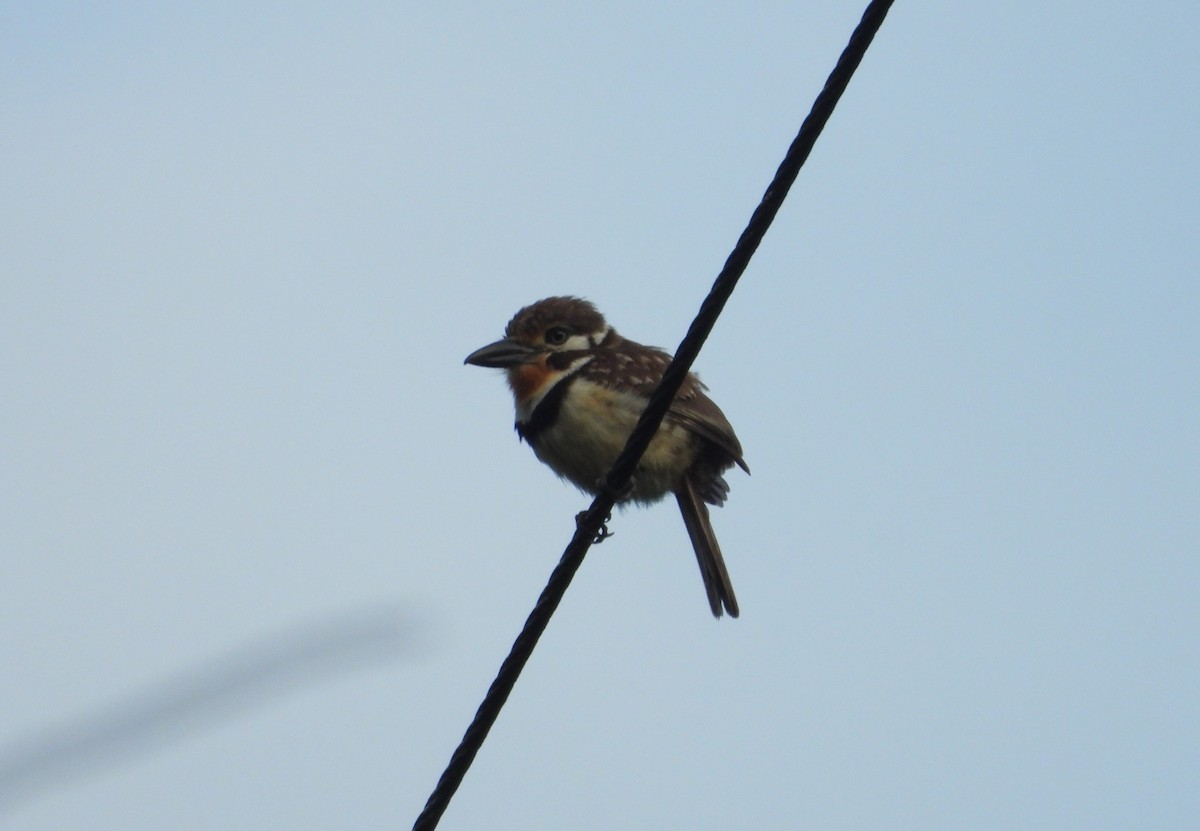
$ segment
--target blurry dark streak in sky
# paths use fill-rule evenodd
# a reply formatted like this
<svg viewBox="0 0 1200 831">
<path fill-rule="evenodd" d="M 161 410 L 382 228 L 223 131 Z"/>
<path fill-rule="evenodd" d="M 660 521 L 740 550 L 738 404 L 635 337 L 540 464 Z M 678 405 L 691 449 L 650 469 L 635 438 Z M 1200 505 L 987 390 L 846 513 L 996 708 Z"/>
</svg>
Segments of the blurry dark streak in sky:
<svg viewBox="0 0 1200 831">
<path fill-rule="evenodd" d="M 215 725 L 251 708 L 264 706 L 299 689 L 403 657 L 413 658 L 424 651 L 423 627 L 394 605 L 343 614 L 311 623 L 233 651 L 224 656 L 188 670 L 79 719 L 43 730 L 0 750 L 0 815 L 33 796 L 68 784 L 72 780 L 166 746 L 190 732 Z"/>
</svg>

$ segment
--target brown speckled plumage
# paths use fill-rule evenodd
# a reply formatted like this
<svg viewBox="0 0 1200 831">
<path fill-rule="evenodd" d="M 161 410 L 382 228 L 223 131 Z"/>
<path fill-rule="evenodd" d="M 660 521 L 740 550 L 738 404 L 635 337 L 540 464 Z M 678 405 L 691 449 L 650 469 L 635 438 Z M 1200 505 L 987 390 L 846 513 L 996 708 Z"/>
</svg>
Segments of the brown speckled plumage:
<svg viewBox="0 0 1200 831">
<path fill-rule="evenodd" d="M 518 434 L 531 445 L 539 459 L 582 490 L 594 493 L 616 458 L 671 359 L 669 353 L 625 339 L 612 329 L 591 302 L 572 297 L 551 297 L 521 309 L 506 326 L 506 337 L 471 354 L 467 363 L 505 368 L 516 401 Z M 730 489 L 721 474 L 735 464 L 749 472 L 732 426 L 694 375 L 688 375 L 636 471 L 626 501 L 648 504 L 674 493 L 695 551 L 714 616 L 740 612 L 704 503 L 723 505 Z"/>
</svg>

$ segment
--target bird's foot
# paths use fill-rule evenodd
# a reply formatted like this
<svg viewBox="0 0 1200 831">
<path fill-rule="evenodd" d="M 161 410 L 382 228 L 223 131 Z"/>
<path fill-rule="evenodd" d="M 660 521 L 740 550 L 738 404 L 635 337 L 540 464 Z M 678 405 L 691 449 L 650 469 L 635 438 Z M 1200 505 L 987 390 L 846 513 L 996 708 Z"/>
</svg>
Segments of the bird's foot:
<svg viewBox="0 0 1200 831">
<path fill-rule="evenodd" d="M 611 513 L 606 516 L 604 521 L 597 530 L 592 540 L 592 544 L 599 544 L 608 538 L 614 535 L 615 532 L 611 532 L 608 528 L 606 523 L 612 519 Z M 577 528 L 581 526 L 589 513 L 588 511 L 581 511 L 575 516 Z"/>
</svg>

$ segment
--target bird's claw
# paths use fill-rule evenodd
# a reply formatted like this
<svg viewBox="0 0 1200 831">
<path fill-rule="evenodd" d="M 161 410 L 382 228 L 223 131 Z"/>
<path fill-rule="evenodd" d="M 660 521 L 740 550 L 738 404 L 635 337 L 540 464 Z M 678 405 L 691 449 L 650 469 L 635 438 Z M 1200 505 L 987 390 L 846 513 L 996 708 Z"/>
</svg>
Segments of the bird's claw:
<svg viewBox="0 0 1200 831">
<path fill-rule="evenodd" d="M 611 520 L 611 513 L 606 516 L 604 521 L 597 530 L 592 540 L 592 544 L 599 544 L 616 533 L 611 531 L 607 527 L 606 523 Z M 576 520 L 577 528 L 581 526 L 588 515 L 588 511 L 582 511 L 576 515 Z"/>
</svg>

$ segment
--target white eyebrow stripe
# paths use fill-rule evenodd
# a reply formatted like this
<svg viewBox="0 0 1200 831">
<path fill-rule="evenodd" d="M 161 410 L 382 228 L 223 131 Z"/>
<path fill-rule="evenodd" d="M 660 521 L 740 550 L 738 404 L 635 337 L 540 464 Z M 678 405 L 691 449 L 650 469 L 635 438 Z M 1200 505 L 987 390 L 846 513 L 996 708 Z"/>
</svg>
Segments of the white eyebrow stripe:
<svg viewBox="0 0 1200 831">
<path fill-rule="evenodd" d="M 561 347 L 561 351 L 580 351 L 596 345 L 591 342 L 590 335 L 576 334 L 569 337 Z"/>
<path fill-rule="evenodd" d="M 601 332 L 588 336 L 588 342 L 591 347 L 597 347 L 607 336 L 611 330 L 611 326 L 607 325 Z"/>
</svg>

